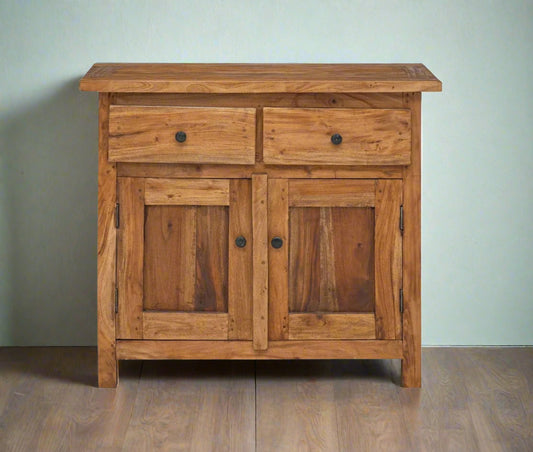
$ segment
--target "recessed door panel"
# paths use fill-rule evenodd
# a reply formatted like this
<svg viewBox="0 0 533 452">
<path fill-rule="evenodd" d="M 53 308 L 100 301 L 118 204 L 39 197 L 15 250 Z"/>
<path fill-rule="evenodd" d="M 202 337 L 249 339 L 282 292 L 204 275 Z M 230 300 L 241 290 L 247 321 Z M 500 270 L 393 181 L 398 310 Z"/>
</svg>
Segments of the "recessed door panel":
<svg viewBox="0 0 533 452">
<path fill-rule="evenodd" d="M 374 312 L 374 208 L 360 208 L 328 207 L 292 207 L 289 212 L 290 234 L 289 265 L 289 312 Z"/>
<path fill-rule="evenodd" d="M 301 180 L 276 181 L 269 192 L 269 214 L 279 220 L 269 220 L 271 237 L 279 235 L 283 242 L 282 248 L 269 248 L 270 282 L 269 311 L 282 321 L 282 328 L 271 326 L 269 333 L 272 340 L 353 339 L 399 339 L 401 335 L 401 315 L 399 311 L 399 293 L 401 286 L 401 233 L 398 227 L 402 193 L 400 180 L 359 180 L 324 179 L 311 181 Z"/>
<path fill-rule="evenodd" d="M 117 243 L 118 249 L 118 326 L 117 337 L 125 339 L 162 339 L 199 340 L 251 339 L 252 308 L 251 299 L 252 286 L 251 185 L 251 180 L 119 178 L 120 224 Z M 237 239 L 244 238 L 245 245 Z"/>
<path fill-rule="evenodd" d="M 228 236 L 229 208 L 225 206 L 158 206 L 145 207 L 144 292 L 144 310 L 191 311 L 227 312 L 228 300 Z"/>
</svg>

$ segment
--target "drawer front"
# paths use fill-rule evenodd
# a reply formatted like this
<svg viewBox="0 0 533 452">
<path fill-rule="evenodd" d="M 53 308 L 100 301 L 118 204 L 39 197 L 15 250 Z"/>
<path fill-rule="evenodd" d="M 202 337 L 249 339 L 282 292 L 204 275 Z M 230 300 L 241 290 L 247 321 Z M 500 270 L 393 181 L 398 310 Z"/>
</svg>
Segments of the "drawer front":
<svg viewBox="0 0 533 452">
<path fill-rule="evenodd" d="M 411 163 L 411 112 L 406 109 L 339 109 L 317 108 L 265 108 L 263 114 L 263 146 L 264 162 L 268 164 L 297 165 L 406 165 Z"/>
<path fill-rule="evenodd" d="M 115 105 L 110 107 L 109 124 L 109 146 L 108 157 L 110 161 L 117 162 L 224 164 L 253 164 L 255 160 L 255 108 L 220 108 L 156 106 L 121 106 Z M 178 136 L 178 132 L 185 133 Z"/>
</svg>

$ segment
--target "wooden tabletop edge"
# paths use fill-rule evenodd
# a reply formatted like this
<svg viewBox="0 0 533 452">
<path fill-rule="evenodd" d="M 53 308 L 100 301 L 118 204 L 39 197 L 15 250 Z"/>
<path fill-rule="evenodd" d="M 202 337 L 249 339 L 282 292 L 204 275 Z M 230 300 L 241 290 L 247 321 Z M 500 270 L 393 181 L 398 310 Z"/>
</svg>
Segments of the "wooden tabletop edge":
<svg viewBox="0 0 533 452">
<path fill-rule="evenodd" d="M 235 64 L 183 63 L 95 63 L 80 81 L 79 86 L 80 91 L 110 92 L 211 93 L 247 93 L 322 92 L 327 93 L 356 92 L 407 92 L 442 91 L 442 82 L 421 63 L 407 64 L 396 63 L 390 64 L 296 64 L 292 63 L 258 64 L 239 63 Z M 188 78 L 186 68 L 192 68 L 200 74 L 208 74 L 208 77 L 199 77 L 192 74 Z M 397 67 L 404 67 L 408 75 L 404 77 L 398 76 Z M 351 71 L 357 72 L 357 68 L 361 70 L 361 78 L 350 76 Z M 177 77 L 168 76 L 168 72 L 177 69 Z M 295 73 L 305 67 L 312 72 Z M 384 72 L 390 67 L 390 78 Z M 126 75 L 118 73 L 122 68 L 126 71 Z M 250 68 L 250 77 L 246 73 L 245 68 Z M 338 75 L 330 70 L 339 68 Z M 264 76 L 256 71 L 265 69 Z M 283 72 L 287 72 L 290 76 L 284 78 Z M 279 73 L 268 72 L 279 69 Z M 377 69 L 375 75 L 370 72 Z M 182 73 L 179 68 L 185 68 Z M 232 74 L 234 67 L 237 71 Z"/>
</svg>

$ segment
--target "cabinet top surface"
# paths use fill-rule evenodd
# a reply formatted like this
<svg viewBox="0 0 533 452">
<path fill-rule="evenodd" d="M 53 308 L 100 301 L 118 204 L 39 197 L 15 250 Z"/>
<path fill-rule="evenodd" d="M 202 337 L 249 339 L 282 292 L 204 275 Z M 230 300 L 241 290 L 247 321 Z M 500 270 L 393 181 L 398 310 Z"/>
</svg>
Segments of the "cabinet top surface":
<svg viewBox="0 0 533 452">
<path fill-rule="evenodd" d="M 422 64 L 188 64 L 166 63 L 96 63 L 80 81 L 80 90 L 85 91 L 110 92 L 141 92 L 182 93 L 293 93 L 316 92 L 402 92 L 441 91 L 442 87 L 441 82 Z"/>
</svg>

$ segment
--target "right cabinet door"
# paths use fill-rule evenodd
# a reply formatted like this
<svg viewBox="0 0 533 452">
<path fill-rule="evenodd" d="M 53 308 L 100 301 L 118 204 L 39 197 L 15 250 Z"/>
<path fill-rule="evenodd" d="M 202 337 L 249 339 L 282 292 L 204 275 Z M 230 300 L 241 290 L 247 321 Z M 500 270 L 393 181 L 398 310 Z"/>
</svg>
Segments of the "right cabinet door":
<svg viewBox="0 0 533 452">
<path fill-rule="evenodd" d="M 401 339 L 400 293 L 402 286 L 402 241 L 400 223 L 400 214 L 402 202 L 402 181 L 392 179 L 374 180 L 320 179 L 270 179 L 268 195 L 269 263 L 269 340 L 380 339 Z"/>
</svg>

